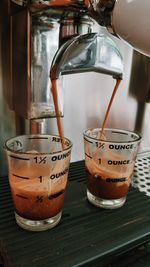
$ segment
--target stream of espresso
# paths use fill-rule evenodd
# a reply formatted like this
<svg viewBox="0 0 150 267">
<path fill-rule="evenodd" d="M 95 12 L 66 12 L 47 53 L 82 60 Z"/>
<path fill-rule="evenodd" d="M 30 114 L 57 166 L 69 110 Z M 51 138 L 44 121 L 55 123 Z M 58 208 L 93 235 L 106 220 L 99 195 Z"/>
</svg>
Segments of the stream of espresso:
<svg viewBox="0 0 150 267">
<path fill-rule="evenodd" d="M 57 81 L 56 79 L 52 79 L 51 82 L 51 90 L 53 98 L 55 110 L 57 123 L 58 131 L 58 133 L 62 141 L 62 149 L 64 149 L 64 136 L 62 124 L 61 119 L 59 115 L 58 95 L 57 92 Z M 101 130 L 100 134 L 99 132 L 100 139 L 102 138 L 106 124 L 107 120 L 109 116 L 110 110 L 115 96 L 121 81 L 120 79 L 116 79 L 116 83 L 108 105 L 106 111 L 102 125 Z"/>
<path fill-rule="evenodd" d="M 113 88 L 113 92 L 112 94 L 108 105 L 107 108 L 104 118 L 101 129 L 100 138 L 100 140 L 103 135 L 106 123 L 109 115 L 112 104 L 117 91 L 121 82 L 121 79 L 116 79 L 116 83 L 114 89 Z"/>
<path fill-rule="evenodd" d="M 64 140 L 64 134 L 62 125 L 61 118 L 59 114 L 58 96 L 57 89 L 57 81 L 56 79 L 52 79 L 51 82 L 51 90 L 53 98 L 55 111 L 57 123 L 58 133 L 62 141 L 62 151 L 65 147 Z"/>
</svg>

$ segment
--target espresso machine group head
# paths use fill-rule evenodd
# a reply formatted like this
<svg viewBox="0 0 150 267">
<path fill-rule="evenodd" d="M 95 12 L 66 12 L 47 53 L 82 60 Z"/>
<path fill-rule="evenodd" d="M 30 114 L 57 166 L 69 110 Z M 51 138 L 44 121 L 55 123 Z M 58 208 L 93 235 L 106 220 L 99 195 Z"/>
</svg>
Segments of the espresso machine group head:
<svg viewBox="0 0 150 267">
<path fill-rule="evenodd" d="M 132 21 L 134 9 L 138 7 L 138 15 L 140 19 L 144 4 L 148 11 L 149 5 L 149 0 L 143 0 L 141 5 L 141 0 L 134 0 L 130 1 L 124 0 L 60 0 L 7 0 L 8 10 L 8 15 L 10 22 L 10 83 L 8 96 L 8 100 L 10 108 L 15 111 L 16 119 L 17 132 L 21 134 L 21 129 L 19 126 L 21 119 L 28 119 L 31 123 L 30 132 L 41 131 L 39 128 L 32 127 L 33 123 L 46 118 L 55 117 L 55 113 L 51 94 L 50 93 L 50 84 L 49 71 L 51 79 L 58 79 L 60 75 L 92 71 L 100 72 L 121 79 L 123 72 L 123 63 L 121 55 L 118 48 L 113 40 L 105 34 L 100 34 L 93 32 L 95 20 L 101 25 L 106 27 L 111 33 L 116 34 L 127 41 L 140 51 L 146 54 L 150 54 L 149 45 L 143 43 L 148 41 L 145 33 L 141 37 L 145 40 L 140 42 L 138 31 L 139 29 L 137 25 L 136 30 L 132 36 L 134 25 Z M 60 117 L 63 113 L 61 99 L 59 99 L 60 107 Z M 137 21 L 137 14 L 133 18 Z M 129 21 L 126 20 L 129 15 Z M 145 27 L 149 28 L 150 24 Z"/>
</svg>

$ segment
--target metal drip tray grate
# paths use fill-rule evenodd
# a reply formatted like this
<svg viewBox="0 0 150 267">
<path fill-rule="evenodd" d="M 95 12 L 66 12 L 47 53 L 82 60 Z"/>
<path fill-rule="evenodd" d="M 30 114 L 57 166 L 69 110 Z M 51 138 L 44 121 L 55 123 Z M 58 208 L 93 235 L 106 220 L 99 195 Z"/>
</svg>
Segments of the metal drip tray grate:
<svg viewBox="0 0 150 267">
<path fill-rule="evenodd" d="M 63 211 L 63 215 L 60 224 L 56 227 L 50 230 L 36 233 L 25 231 L 16 225 L 9 186 L 7 177 L 0 178 L 0 253 L 5 267 L 48 267 L 52 266 L 59 267 L 94 267 L 99 266 L 103 267 L 110 263 L 119 255 L 123 255 L 127 252 L 140 245 L 146 243 L 150 240 L 150 213 L 149 180 L 149 172 L 150 158 L 143 155 L 143 157 L 139 157 L 136 163 L 133 184 L 130 189 L 125 205 L 119 209 L 113 210 L 106 210 L 97 208 L 87 202 L 86 193 L 85 170 L 85 165 L 84 161 L 72 163 L 70 167 L 69 180 Z M 139 189 L 145 192 L 139 192 Z"/>
<path fill-rule="evenodd" d="M 139 191 L 144 193 L 148 196 L 150 196 L 150 152 L 146 152 L 148 153 L 143 153 L 139 154 L 139 155 L 135 164 L 134 173 L 133 177 L 132 186 L 139 189 Z"/>
</svg>

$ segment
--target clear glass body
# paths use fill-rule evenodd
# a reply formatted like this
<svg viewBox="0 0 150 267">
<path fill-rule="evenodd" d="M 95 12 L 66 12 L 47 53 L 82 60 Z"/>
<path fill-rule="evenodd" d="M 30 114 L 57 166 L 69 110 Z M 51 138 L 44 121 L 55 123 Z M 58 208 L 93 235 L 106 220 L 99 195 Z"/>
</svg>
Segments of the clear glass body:
<svg viewBox="0 0 150 267">
<path fill-rule="evenodd" d="M 89 201 L 93 204 L 100 207 L 114 209 L 122 206 L 125 202 L 128 192 L 134 168 L 134 166 L 140 142 L 140 136 L 132 132 L 127 131 L 123 130 L 113 129 L 105 129 L 102 135 L 101 133 L 101 129 L 90 129 L 84 132 L 85 158 L 87 185 L 87 196 Z"/>
<path fill-rule="evenodd" d="M 72 144 L 69 140 L 65 138 L 65 146 L 62 150 L 62 141 L 58 136 L 46 135 L 25 135 L 21 136 L 18 136 L 5 142 L 5 149 L 7 154 L 9 174 L 9 181 L 14 205 L 17 223 L 25 229 L 33 231 L 42 231 L 53 227 L 60 221 L 62 209 L 64 201 L 66 187 L 69 168 Z"/>
</svg>

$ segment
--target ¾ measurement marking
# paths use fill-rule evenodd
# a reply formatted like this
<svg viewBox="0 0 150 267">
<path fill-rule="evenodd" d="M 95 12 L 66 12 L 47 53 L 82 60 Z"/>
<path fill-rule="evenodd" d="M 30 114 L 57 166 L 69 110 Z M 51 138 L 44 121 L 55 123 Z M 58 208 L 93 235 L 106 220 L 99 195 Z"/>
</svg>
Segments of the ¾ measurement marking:
<svg viewBox="0 0 150 267">
<path fill-rule="evenodd" d="M 26 160 L 26 161 L 31 159 L 27 158 L 23 158 L 11 155 L 9 157 L 16 159 L 22 160 Z"/>
<path fill-rule="evenodd" d="M 17 196 L 24 199 L 28 199 L 28 198 L 19 194 L 16 194 L 16 196 Z"/>
<path fill-rule="evenodd" d="M 31 179 L 28 177 L 26 177 L 13 174 L 13 176 L 18 178 L 25 179 Z"/>
</svg>

